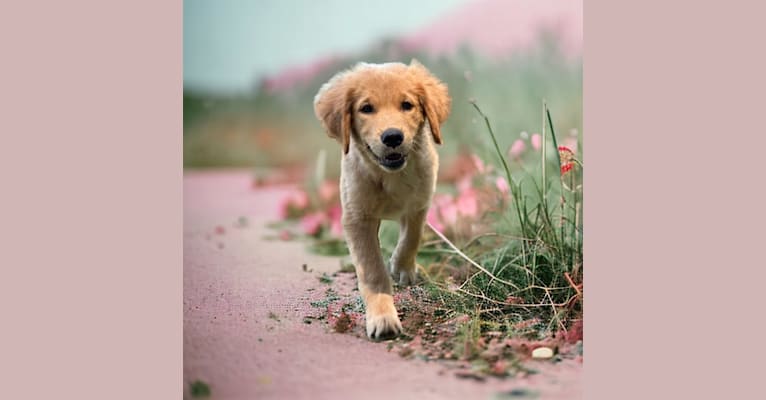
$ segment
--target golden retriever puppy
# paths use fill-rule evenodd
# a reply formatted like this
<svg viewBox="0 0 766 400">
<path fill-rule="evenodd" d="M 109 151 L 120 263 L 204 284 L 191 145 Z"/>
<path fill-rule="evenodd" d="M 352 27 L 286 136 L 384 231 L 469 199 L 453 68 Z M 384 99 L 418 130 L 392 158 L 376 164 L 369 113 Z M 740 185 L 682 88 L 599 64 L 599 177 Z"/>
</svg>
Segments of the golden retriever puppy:
<svg viewBox="0 0 766 400">
<path fill-rule="evenodd" d="M 393 301 L 391 273 L 401 286 L 413 284 L 416 276 L 416 255 L 420 242 L 426 216 L 436 184 L 438 167 L 438 156 L 435 145 L 442 143 L 440 127 L 449 115 L 451 102 L 446 86 L 414 59 L 409 66 L 401 63 L 371 64 L 361 63 L 336 75 L 321 87 L 314 101 L 315 113 L 329 136 L 339 141 L 343 149 L 340 185 L 344 233 L 356 268 L 359 289 L 366 307 L 366 332 L 369 337 L 376 339 L 393 337 L 401 333 L 402 327 Z M 381 253 L 378 235 L 381 219 L 399 220 L 400 230 L 398 242 L 387 269 Z"/>
</svg>

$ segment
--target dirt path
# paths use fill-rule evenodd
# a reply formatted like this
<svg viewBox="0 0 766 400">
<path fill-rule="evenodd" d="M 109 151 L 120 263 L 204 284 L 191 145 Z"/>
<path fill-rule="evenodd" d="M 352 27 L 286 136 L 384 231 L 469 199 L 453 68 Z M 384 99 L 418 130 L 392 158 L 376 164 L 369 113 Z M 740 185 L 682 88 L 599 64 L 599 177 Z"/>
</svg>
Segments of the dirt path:
<svg viewBox="0 0 766 400">
<path fill-rule="evenodd" d="M 263 237 L 276 234 L 263 225 L 275 219 L 278 201 L 288 188 L 251 189 L 249 172 L 228 171 L 224 172 L 185 172 L 184 180 L 184 394 L 189 399 L 188 383 L 199 379 L 207 383 L 214 399 L 454 399 L 530 398 L 496 394 L 518 388 L 527 388 L 542 393 L 541 398 L 581 398 L 581 364 L 570 363 L 541 366 L 541 373 L 522 379 L 491 380 L 478 382 L 456 378 L 437 363 L 403 359 L 395 353 L 387 351 L 386 343 L 373 343 L 348 334 L 329 333 L 322 323 L 304 324 L 304 316 L 317 313 L 308 303 L 321 297 L 324 287 L 316 277 L 323 272 L 330 274 L 338 270 L 338 258 L 317 256 L 306 252 L 304 243 L 267 240 Z M 235 227 L 240 216 L 248 218 L 247 227 Z M 302 264 L 314 270 L 311 274 L 303 271 Z M 219 225 L 226 232 L 215 232 Z"/>
</svg>

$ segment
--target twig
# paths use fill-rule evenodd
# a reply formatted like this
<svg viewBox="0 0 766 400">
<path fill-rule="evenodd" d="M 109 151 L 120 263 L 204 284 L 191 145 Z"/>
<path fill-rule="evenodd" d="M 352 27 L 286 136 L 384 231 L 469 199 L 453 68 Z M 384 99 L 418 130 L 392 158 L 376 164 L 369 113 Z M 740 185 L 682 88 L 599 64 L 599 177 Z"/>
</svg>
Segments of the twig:
<svg viewBox="0 0 766 400">
<path fill-rule="evenodd" d="M 547 108 L 547 105 L 545 99 L 543 99 L 542 110 L 542 153 L 541 157 L 542 179 L 542 193 L 543 203 L 547 208 L 547 185 L 546 162 L 546 152 L 547 148 L 545 116 Z"/>
<path fill-rule="evenodd" d="M 519 290 L 518 286 L 510 282 L 497 277 L 485 268 L 471 259 L 458 248 L 441 233 L 428 222 L 426 222 L 430 229 L 435 233 L 449 246 L 460 256 L 474 266 L 480 270 L 485 273 L 493 279 L 497 281 L 512 287 L 517 290 Z"/>
<path fill-rule="evenodd" d="M 573 288 L 574 288 L 577 293 L 577 296 L 581 298 L 582 298 L 582 293 L 578 286 L 579 285 L 575 285 L 568 272 L 565 272 L 564 275 L 567 280 L 572 287 Z"/>
<path fill-rule="evenodd" d="M 497 304 L 500 304 L 505 306 L 508 305 L 504 302 L 499 301 L 492 299 L 480 294 L 476 294 L 461 288 L 457 288 L 456 290 L 469 296 L 479 298 L 486 301 Z"/>
</svg>

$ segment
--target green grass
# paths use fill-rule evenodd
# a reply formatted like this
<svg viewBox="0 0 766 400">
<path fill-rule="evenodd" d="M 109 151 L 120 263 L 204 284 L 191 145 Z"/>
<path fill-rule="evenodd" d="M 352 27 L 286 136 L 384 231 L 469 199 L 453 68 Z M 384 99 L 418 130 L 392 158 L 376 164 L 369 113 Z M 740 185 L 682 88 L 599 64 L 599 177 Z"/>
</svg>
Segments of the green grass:
<svg viewBox="0 0 766 400">
<path fill-rule="evenodd" d="M 326 284 L 328 285 L 333 283 L 334 279 L 326 273 L 323 273 L 318 279 L 320 283 Z"/>
<path fill-rule="evenodd" d="M 193 398 L 206 398 L 211 395 L 211 391 L 208 385 L 204 382 L 200 380 L 193 381 L 189 384 L 190 388 L 190 393 Z"/>
</svg>

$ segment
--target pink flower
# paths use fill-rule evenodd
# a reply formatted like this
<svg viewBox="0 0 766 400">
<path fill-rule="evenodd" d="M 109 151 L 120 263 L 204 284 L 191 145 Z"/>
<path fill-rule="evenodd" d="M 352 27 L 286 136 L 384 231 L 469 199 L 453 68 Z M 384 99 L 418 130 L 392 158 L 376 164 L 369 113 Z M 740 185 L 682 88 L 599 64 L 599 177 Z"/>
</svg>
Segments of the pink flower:
<svg viewBox="0 0 766 400">
<path fill-rule="evenodd" d="M 453 203 L 448 203 L 443 205 L 439 208 L 439 212 L 441 216 L 443 221 L 448 225 L 453 225 L 456 223 L 458 210 L 457 206 Z"/>
<path fill-rule="evenodd" d="M 316 235 L 321 231 L 322 225 L 326 219 L 325 215 L 317 212 L 317 213 L 308 214 L 301 219 L 300 223 L 304 233 L 312 236 Z"/>
<path fill-rule="evenodd" d="M 307 193 L 303 190 L 298 190 L 300 191 L 295 192 L 291 198 L 291 202 L 294 207 L 300 210 L 305 209 L 309 204 L 309 198 Z"/>
<path fill-rule="evenodd" d="M 437 207 L 432 206 L 428 211 L 426 218 L 426 220 L 432 227 L 441 232 L 444 230 L 444 226 L 439 219 L 438 214 Z"/>
<path fill-rule="evenodd" d="M 536 133 L 534 133 L 531 137 L 530 141 L 531 141 L 532 148 L 535 150 L 540 150 L 542 143 L 542 138 L 540 134 Z"/>
<path fill-rule="evenodd" d="M 448 194 L 436 194 L 433 198 L 433 199 L 432 203 L 437 207 L 441 207 L 452 202 L 452 198 L 453 197 Z"/>
<path fill-rule="evenodd" d="M 318 190 L 320 198 L 325 202 L 329 202 L 337 196 L 339 192 L 339 186 L 338 182 L 328 181 L 324 181 L 320 186 Z"/>
<path fill-rule="evenodd" d="M 575 165 L 575 161 L 574 152 L 570 149 L 565 146 L 559 146 L 558 151 L 559 149 L 559 155 L 561 162 L 561 174 L 563 175 L 572 169 Z"/>
<path fill-rule="evenodd" d="M 301 189 L 290 194 L 279 202 L 279 209 L 278 211 L 280 218 L 285 219 L 292 217 L 297 213 L 299 214 L 307 208 L 309 204 L 308 194 Z"/>
<path fill-rule="evenodd" d="M 470 156 L 472 160 L 474 165 L 479 173 L 484 173 L 486 172 L 486 168 L 482 160 L 477 156 L 472 154 L 471 156 Z"/>
<path fill-rule="evenodd" d="M 340 205 L 336 205 L 327 210 L 327 218 L 329 219 L 330 227 L 330 231 L 332 235 L 339 238 L 343 236 L 343 228 L 341 219 L 342 215 L 342 210 Z"/>
<path fill-rule="evenodd" d="M 336 204 L 328 209 L 327 211 L 327 215 L 330 220 L 336 220 L 340 221 L 342 216 L 342 209 L 340 205 Z"/>
<path fill-rule="evenodd" d="M 512 145 L 509 151 L 509 155 L 514 158 L 518 158 L 524 151 L 525 149 L 525 145 L 523 140 L 521 139 L 517 139 Z"/>
<path fill-rule="evenodd" d="M 437 194 L 433 197 L 432 204 L 427 215 L 427 221 L 440 231 L 443 231 L 445 227 L 445 223 L 448 225 L 453 225 L 457 219 L 457 208 L 454 203 L 451 195 L 447 194 Z"/>
<path fill-rule="evenodd" d="M 478 202 L 477 193 L 474 189 L 470 188 L 470 189 L 463 191 L 459 196 L 456 202 L 458 211 L 461 215 L 469 217 L 475 217 L 478 213 Z"/>
<path fill-rule="evenodd" d="M 460 191 L 461 192 L 470 189 L 472 186 L 472 176 L 469 175 L 462 178 L 458 181 L 456 185 L 459 192 Z"/>
<path fill-rule="evenodd" d="M 330 231 L 333 236 L 337 238 L 342 238 L 344 235 L 343 227 L 341 221 L 339 220 L 332 220 L 331 223 L 330 227 Z"/>
<path fill-rule="evenodd" d="M 497 177 L 496 181 L 495 182 L 497 188 L 500 192 L 504 194 L 508 194 L 510 190 L 509 184 L 508 184 L 507 180 L 503 177 Z"/>
</svg>

